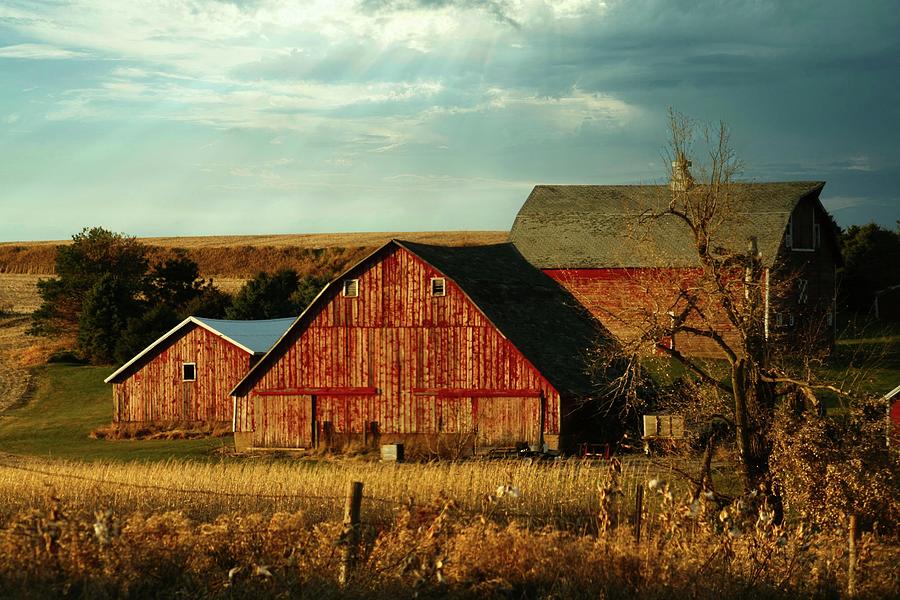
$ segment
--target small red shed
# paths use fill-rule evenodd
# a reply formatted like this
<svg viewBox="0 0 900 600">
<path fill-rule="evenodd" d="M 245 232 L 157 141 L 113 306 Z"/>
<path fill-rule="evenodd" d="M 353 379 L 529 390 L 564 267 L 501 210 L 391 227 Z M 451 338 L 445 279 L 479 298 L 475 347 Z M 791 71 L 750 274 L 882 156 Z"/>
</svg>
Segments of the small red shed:
<svg viewBox="0 0 900 600">
<path fill-rule="evenodd" d="M 526 262 L 511 244 L 467 247 L 443 247 L 396 241 L 389 242 L 328 285 L 287 332 L 232 391 L 235 401 L 235 442 L 237 447 L 299 448 L 399 442 L 434 450 L 448 445 L 468 452 L 521 444 L 563 449 L 586 438 L 601 441 L 614 436 L 620 428 L 617 418 L 598 418 L 611 406 L 598 399 L 601 394 L 590 375 L 589 351 L 610 338 L 601 325 L 562 287 Z"/>
<path fill-rule="evenodd" d="M 228 392 L 248 372 L 250 368 L 281 336 L 294 320 L 294 318 L 248 321 L 210 319 L 190 316 L 184 320 L 114 372 L 104 382 L 113 384 L 114 422 L 201 422 L 208 423 L 232 421 L 233 404 Z"/>
</svg>

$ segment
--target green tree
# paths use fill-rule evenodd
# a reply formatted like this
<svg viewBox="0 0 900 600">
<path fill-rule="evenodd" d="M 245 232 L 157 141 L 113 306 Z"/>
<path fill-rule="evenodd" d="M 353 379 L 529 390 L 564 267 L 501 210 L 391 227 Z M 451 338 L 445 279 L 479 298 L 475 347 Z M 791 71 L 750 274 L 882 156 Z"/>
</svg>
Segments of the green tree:
<svg viewBox="0 0 900 600">
<path fill-rule="evenodd" d="M 211 280 L 203 289 L 199 295 L 195 297 L 181 309 L 182 318 L 189 316 L 193 316 L 211 318 L 226 318 L 227 312 L 232 304 L 232 299 L 230 295 L 220 290 L 214 286 Z"/>
<path fill-rule="evenodd" d="M 842 252 L 844 260 L 841 282 L 841 297 L 845 306 L 855 312 L 865 314 L 872 308 L 877 291 L 900 284 L 900 228 L 896 231 L 887 230 L 874 223 L 861 226 L 852 225 L 842 234 Z"/>
<path fill-rule="evenodd" d="M 115 344 L 113 357 L 117 363 L 124 363 L 140 352 L 151 343 L 167 332 L 180 321 L 179 317 L 172 308 L 164 304 L 160 304 L 150 308 L 139 315 L 128 319 Z"/>
<path fill-rule="evenodd" d="M 299 279 L 297 290 L 292 294 L 291 299 L 297 308 L 297 314 L 305 310 L 329 281 L 326 277 L 322 277 L 309 276 Z"/>
<path fill-rule="evenodd" d="M 235 296 L 231 307 L 227 310 L 227 317 L 231 319 L 266 319 L 296 316 L 301 310 L 295 297 L 300 287 L 300 279 L 296 271 L 285 269 L 272 274 L 261 272 L 254 278 L 247 282 Z"/>
<path fill-rule="evenodd" d="M 199 267 L 196 262 L 189 258 L 185 249 L 178 248 L 173 251 L 172 256 L 154 265 L 144 278 L 143 285 L 145 297 L 153 305 L 165 305 L 172 309 L 177 310 L 187 305 L 196 298 L 203 294 L 205 288 L 209 285 L 200 275 Z"/>
<path fill-rule="evenodd" d="M 197 264 L 181 248 L 151 266 L 149 260 L 150 248 L 131 237 L 94 227 L 84 229 L 73 237 L 73 243 L 57 248 L 56 277 L 38 282 L 42 305 L 33 315 L 31 333 L 37 335 L 75 334 L 77 350 L 83 358 L 97 364 L 127 359 L 190 314 L 221 318 L 230 304 L 230 297 L 202 278 Z"/>
<path fill-rule="evenodd" d="M 148 266 L 148 248 L 133 237 L 111 232 L 99 227 L 84 229 L 73 237 L 72 244 L 58 247 L 55 266 L 56 277 L 39 281 L 38 290 L 43 304 L 32 314 L 31 334 L 47 336 L 77 332 L 86 297 L 102 278 L 109 276 L 117 280 L 122 288 L 129 290 L 132 297 L 137 295 Z"/>
<path fill-rule="evenodd" d="M 121 331 L 125 329 L 128 320 L 138 313 L 140 306 L 134 295 L 134 289 L 126 282 L 110 274 L 104 274 L 84 296 L 83 306 L 78 325 L 77 343 L 79 352 L 82 357 L 94 364 L 110 364 L 115 357 L 115 350 Z"/>
</svg>

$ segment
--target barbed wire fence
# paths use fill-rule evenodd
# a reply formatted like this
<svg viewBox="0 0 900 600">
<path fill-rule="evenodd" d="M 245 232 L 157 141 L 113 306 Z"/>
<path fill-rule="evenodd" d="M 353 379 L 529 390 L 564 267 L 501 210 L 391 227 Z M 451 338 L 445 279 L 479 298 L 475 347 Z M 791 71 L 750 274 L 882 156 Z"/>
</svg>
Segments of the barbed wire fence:
<svg viewBox="0 0 900 600">
<path fill-rule="evenodd" d="M 23 464 L 12 464 L 9 459 L 27 461 L 31 458 L 6 452 L 0 452 L 0 469 L 6 469 L 45 477 L 81 481 L 97 485 L 166 493 L 238 499 L 269 500 L 292 500 L 338 502 L 346 501 L 347 495 L 329 495 L 294 493 L 237 492 L 198 488 L 137 483 L 37 468 Z M 507 518 L 518 518 L 545 521 L 547 516 L 528 511 L 514 510 L 507 507 L 500 507 L 496 502 L 480 509 L 468 508 L 454 502 L 453 508 L 457 513 L 477 517 L 500 516 Z M 403 499 L 389 498 L 369 494 L 362 496 L 362 501 L 397 508 L 406 508 L 412 510 L 419 508 L 433 507 L 434 503 L 416 502 L 412 495 Z M 575 504 L 583 504 L 583 500 L 559 499 L 557 505 L 562 506 L 568 503 Z M 369 525 L 377 526 L 385 523 L 368 521 Z M 484 496 L 494 498 L 490 493 Z"/>
<path fill-rule="evenodd" d="M 346 494 L 341 496 L 317 494 L 237 492 L 194 487 L 170 486 L 148 483 L 139 483 L 59 471 L 27 465 L 31 457 L 0 452 L 0 469 L 44 477 L 53 482 L 61 480 L 86 482 L 101 487 L 115 487 L 143 491 L 236 499 L 302 500 L 328 503 L 337 508 L 343 500 L 344 512 L 341 532 L 332 551 L 332 559 L 338 558 L 338 580 L 341 585 L 346 585 L 355 570 L 361 535 L 365 527 L 374 535 L 388 527 L 390 519 L 376 520 L 363 519 L 362 504 L 366 503 L 390 508 L 394 511 L 429 509 L 436 515 L 448 510 L 454 514 L 491 520 L 502 519 L 522 519 L 531 522 L 540 517 L 533 512 L 510 509 L 502 506 L 494 498 L 494 503 L 480 509 L 462 507 L 449 498 L 438 499 L 442 504 L 416 502 L 412 495 L 402 499 L 383 497 L 371 494 L 363 494 L 364 486 L 363 482 L 349 480 Z M 264 535 L 271 532 L 266 526 L 242 526 L 238 529 L 243 533 Z M 420 551 L 428 538 L 421 537 L 397 563 Z M 32 537 L 34 532 L 15 529 L 5 529 L 2 533 Z M 380 567 L 379 571 L 389 569 L 391 565 Z M 98 514 L 98 523 L 103 518 L 101 510 Z M 298 527 L 294 533 L 299 533 L 303 527 Z"/>
</svg>

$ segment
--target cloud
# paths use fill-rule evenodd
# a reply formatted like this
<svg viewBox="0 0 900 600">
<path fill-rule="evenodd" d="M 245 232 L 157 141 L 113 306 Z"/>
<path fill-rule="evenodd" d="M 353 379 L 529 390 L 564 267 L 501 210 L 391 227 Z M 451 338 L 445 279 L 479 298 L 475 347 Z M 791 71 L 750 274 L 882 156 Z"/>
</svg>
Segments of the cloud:
<svg viewBox="0 0 900 600">
<path fill-rule="evenodd" d="M 360 7 L 365 11 L 375 13 L 394 13 L 427 10 L 457 9 L 468 10 L 480 10 L 492 16 L 499 22 L 504 23 L 516 28 L 520 27 L 520 23 L 513 17 L 511 2 L 500 0 L 361 0 Z"/>
<path fill-rule="evenodd" d="M 475 226 L 481 218 L 500 224 L 512 214 L 477 214 L 485 198 L 510 211 L 530 184 L 652 181 L 665 135 L 664 111 L 669 104 L 704 121 L 722 118 L 731 124 L 738 151 L 757 179 L 827 178 L 826 194 L 865 199 L 847 215 L 900 186 L 893 167 L 900 112 L 900 86 L 892 75 L 900 66 L 900 13 L 884 2 L 742 0 L 675 2 L 668 0 L 179 0 L 67 0 L 63 2 L 4 1 L 0 3 L 0 58 L 29 58 L 3 61 L 0 112 L 30 124 L 46 118 L 21 148 L 63 147 L 71 165 L 69 180 L 36 149 L 28 160 L 43 172 L 28 179 L 6 166 L 4 187 L 47 197 L 63 197 L 82 182 L 124 181 L 137 201 L 168 197 L 186 201 L 227 190 L 237 207 L 267 194 L 303 197 L 307 214 L 326 198 L 337 216 L 368 199 L 386 212 L 396 198 L 406 216 L 435 197 L 444 203 L 430 217 Z M 453 206 L 467 192 L 472 215 L 454 216 Z M 57 188 L 47 187 L 45 171 L 61 179 Z M 148 173 L 168 174 L 163 186 Z"/>
<path fill-rule="evenodd" d="M 68 59 L 77 58 L 86 56 L 86 54 L 78 51 L 69 50 L 46 44 L 30 43 L 19 44 L 0 47 L 0 58 L 24 59 L 45 60 Z"/>
</svg>

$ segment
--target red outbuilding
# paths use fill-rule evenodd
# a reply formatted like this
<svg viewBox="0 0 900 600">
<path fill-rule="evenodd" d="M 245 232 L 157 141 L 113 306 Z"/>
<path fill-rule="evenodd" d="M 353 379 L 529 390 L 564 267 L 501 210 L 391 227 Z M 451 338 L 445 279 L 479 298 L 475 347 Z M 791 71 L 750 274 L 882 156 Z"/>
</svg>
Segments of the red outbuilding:
<svg viewBox="0 0 900 600">
<path fill-rule="evenodd" d="M 621 427 L 616 417 L 604 417 L 615 401 L 601 399 L 603 393 L 590 374 L 590 351 L 610 340 L 600 324 L 565 289 L 525 261 L 511 244 L 468 247 L 441 247 L 392 240 L 328 285 L 288 331 L 232 391 L 235 401 L 235 442 L 237 447 L 298 448 L 398 442 L 436 452 L 449 447 L 462 454 L 521 444 L 565 449 L 578 441 L 612 439 Z"/>
<path fill-rule="evenodd" d="M 231 389 L 249 370 L 256 360 L 270 348 L 293 322 L 294 318 L 248 321 L 210 319 L 191 316 L 187 318 L 150 345 L 107 378 L 104 382 L 113 384 L 114 422 L 160 423 L 173 422 L 215 423 L 232 421 L 233 404 L 229 394 Z"/>
</svg>

